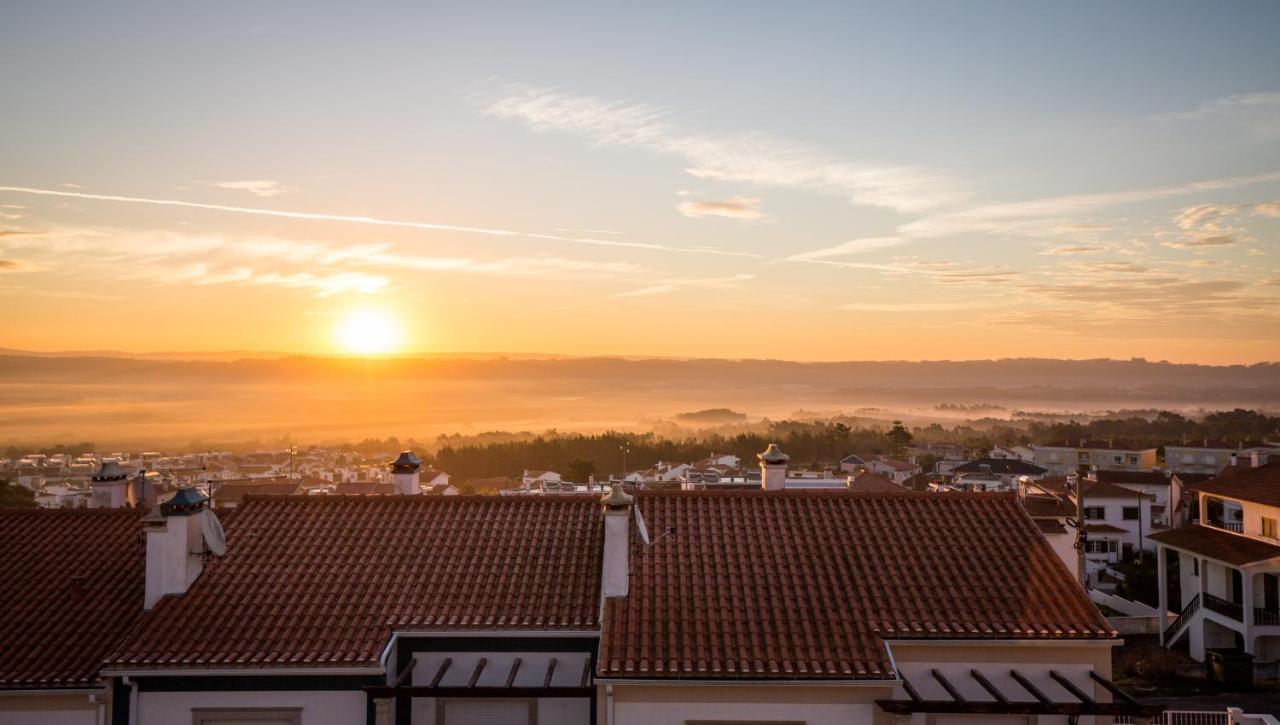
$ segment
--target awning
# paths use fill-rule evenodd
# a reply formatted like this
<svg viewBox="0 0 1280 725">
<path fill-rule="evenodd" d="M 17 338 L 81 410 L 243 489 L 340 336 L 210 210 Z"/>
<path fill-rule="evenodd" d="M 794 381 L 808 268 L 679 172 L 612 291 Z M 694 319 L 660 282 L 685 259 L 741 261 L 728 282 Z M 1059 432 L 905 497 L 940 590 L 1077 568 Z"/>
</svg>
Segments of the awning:
<svg viewBox="0 0 1280 725">
<path fill-rule="evenodd" d="M 570 652 L 545 653 L 471 652 L 423 652 L 411 660 L 392 685 L 367 687 L 363 690 L 373 699 L 404 697 L 484 697 L 488 698 L 589 697 L 594 691 L 591 681 L 593 670 L 590 653 Z"/>
<path fill-rule="evenodd" d="M 946 670 L 926 665 L 914 667 L 905 663 L 902 686 L 895 689 L 895 698 L 875 701 L 883 710 L 896 714 L 929 713 L 948 714 L 1025 715 L 1083 715 L 1148 717 L 1163 711 L 1162 706 L 1141 704 L 1104 677 L 1091 670 L 1078 667 L 1057 669 L 1013 668 L 990 666 L 980 668 L 958 665 L 947 666 Z M 1110 696 L 1111 702 L 1099 702 L 1095 690 L 1099 687 Z"/>
</svg>

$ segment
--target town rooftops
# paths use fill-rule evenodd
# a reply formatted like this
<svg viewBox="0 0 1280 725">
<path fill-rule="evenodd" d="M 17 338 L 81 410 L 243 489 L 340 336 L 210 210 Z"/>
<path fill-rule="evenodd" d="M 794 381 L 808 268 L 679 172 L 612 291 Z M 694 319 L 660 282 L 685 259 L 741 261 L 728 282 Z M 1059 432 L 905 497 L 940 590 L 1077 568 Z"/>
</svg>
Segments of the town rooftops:
<svg viewBox="0 0 1280 725">
<path fill-rule="evenodd" d="M 393 631 L 507 631 L 596 629 L 599 606 L 602 534 L 597 496 L 527 497 L 326 496 L 322 497 L 248 497 L 226 523 L 226 556 L 210 560 L 186 595 L 165 597 L 147 614 L 137 632 L 110 661 L 122 670 L 183 667 L 376 667 Z"/>
<path fill-rule="evenodd" d="M 867 493 L 892 493 L 901 492 L 908 490 L 884 476 L 870 471 L 862 471 L 855 476 L 851 476 L 848 486 L 849 491 Z"/>
<path fill-rule="evenodd" d="M 299 486 L 299 481 L 294 479 L 241 479 L 230 481 L 217 481 L 211 482 L 213 493 L 212 498 L 215 505 L 237 504 L 245 497 L 251 495 L 291 495 L 297 493 Z"/>
<path fill-rule="evenodd" d="M 1046 474 L 1048 469 L 1017 459 L 989 458 L 980 458 L 963 464 L 952 469 L 952 473 L 960 474 L 989 472 L 999 475 L 1025 475 L 1036 476 Z"/>
<path fill-rule="evenodd" d="M 892 458 L 883 458 L 873 462 L 887 466 L 897 471 L 912 471 L 921 467 L 916 464 Z"/>
<path fill-rule="evenodd" d="M 186 595 L 162 598 L 108 663 L 113 671 L 192 668 L 375 667 L 393 632 L 460 632 L 600 631 L 600 677 L 714 679 L 887 679 L 895 675 L 885 640 L 904 638 L 1001 639 L 1112 638 L 1114 634 L 1011 494 L 863 494 L 840 491 L 639 492 L 634 498 L 651 531 L 673 531 L 646 548 L 631 540 L 629 596 L 609 599 L 599 623 L 604 519 L 599 495 L 543 497 L 248 497 L 226 524 L 227 556 L 210 560 Z"/>
<path fill-rule="evenodd" d="M 1280 546 L 1257 539 L 1202 525 L 1188 525 L 1149 534 L 1147 538 L 1160 544 L 1217 560 L 1235 566 L 1241 566 L 1257 562 L 1280 558 Z"/>
<path fill-rule="evenodd" d="M 607 599 L 598 667 L 600 677 L 648 679 L 887 679 L 895 675 L 885 641 L 896 639 L 995 639 L 1110 638 L 1115 635 L 1022 508 L 1015 494 L 865 494 L 841 492 L 719 492 L 641 493 L 636 500 L 651 532 L 673 528 L 674 533 L 641 555 L 633 555 L 629 597 Z"/>
<path fill-rule="evenodd" d="M 0 611 L 0 689 L 95 688 L 101 664 L 143 616 L 144 566 L 139 511 L 126 509 L 61 509 L 53 510 L 0 510 Z"/>
<path fill-rule="evenodd" d="M 1223 496 L 1270 506 L 1280 506 L 1280 461 L 1268 463 L 1257 467 L 1227 472 L 1207 481 L 1194 485 L 1198 492 L 1219 496 Z"/>
</svg>

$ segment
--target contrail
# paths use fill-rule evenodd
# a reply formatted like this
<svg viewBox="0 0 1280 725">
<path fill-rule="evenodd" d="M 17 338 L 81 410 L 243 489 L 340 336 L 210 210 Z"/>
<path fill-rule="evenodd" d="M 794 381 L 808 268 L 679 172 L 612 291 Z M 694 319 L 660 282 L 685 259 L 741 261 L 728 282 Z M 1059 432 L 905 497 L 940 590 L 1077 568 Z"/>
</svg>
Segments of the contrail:
<svg viewBox="0 0 1280 725">
<path fill-rule="evenodd" d="M 10 186 L 0 186 L 0 192 L 7 192 L 139 204 L 188 208 L 264 216 L 385 226 L 497 236 L 528 238 L 588 245 L 631 248 L 671 252 L 757 258 L 762 255 L 703 247 L 676 247 L 649 243 L 564 236 L 540 233 L 389 219 L 365 216 L 340 215 L 234 206 L 165 199 L 158 199 Z"/>
</svg>

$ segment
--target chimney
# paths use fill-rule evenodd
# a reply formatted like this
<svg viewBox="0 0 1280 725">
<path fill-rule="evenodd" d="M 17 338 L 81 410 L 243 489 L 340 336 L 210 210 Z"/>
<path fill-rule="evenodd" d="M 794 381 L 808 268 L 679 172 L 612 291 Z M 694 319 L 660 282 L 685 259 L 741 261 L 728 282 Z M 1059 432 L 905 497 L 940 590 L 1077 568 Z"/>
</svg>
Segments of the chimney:
<svg viewBox="0 0 1280 725">
<path fill-rule="evenodd" d="M 629 586 L 629 538 L 631 514 L 634 498 L 625 492 L 620 482 L 616 482 L 611 485 L 611 491 L 601 499 L 604 517 L 604 547 L 602 561 L 601 592 L 602 598 L 623 597 L 628 596 Z"/>
<path fill-rule="evenodd" d="M 1024 475 L 1017 477 L 1017 491 L 1019 500 L 1025 500 L 1027 494 L 1027 490 L 1031 480 L 1029 476 Z"/>
<path fill-rule="evenodd" d="M 757 455 L 760 462 L 761 474 L 761 486 L 763 490 L 770 491 L 784 490 L 786 486 L 787 466 L 789 456 L 781 452 L 776 443 L 770 443 L 765 451 Z"/>
<path fill-rule="evenodd" d="M 111 460 L 103 463 L 91 477 L 92 497 L 92 508 L 122 508 L 128 503 L 128 477 L 117 461 Z"/>
<path fill-rule="evenodd" d="M 415 454 L 407 450 L 401 452 L 398 458 L 390 464 L 393 481 L 397 495 L 419 495 L 421 491 L 419 484 L 420 480 L 419 476 L 421 461 Z"/>
<path fill-rule="evenodd" d="M 1251 450 L 1250 453 L 1250 468 L 1258 468 L 1261 464 L 1260 452 L 1257 450 Z"/>
<path fill-rule="evenodd" d="M 1234 467 L 1238 465 L 1238 454 L 1234 452 L 1230 454 L 1229 459 L 1230 466 Z"/>
<path fill-rule="evenodd" d="M 144 517 L 146 543 L 144 608 L 149 610 L 165 595 L 185 593 L 202 571 L 203 535 L 204 517 L 212 515 L 207 511 L 208 498 L 193 488 L 181 488 L 174 496 Z"/>
</svg>

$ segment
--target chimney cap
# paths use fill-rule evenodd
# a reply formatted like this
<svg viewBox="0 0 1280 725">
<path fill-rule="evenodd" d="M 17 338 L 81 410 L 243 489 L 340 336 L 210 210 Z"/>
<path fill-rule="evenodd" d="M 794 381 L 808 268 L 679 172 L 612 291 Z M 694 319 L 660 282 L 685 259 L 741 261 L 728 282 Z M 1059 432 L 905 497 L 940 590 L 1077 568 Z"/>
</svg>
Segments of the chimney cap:
<svg viewBox="0 0 1280 725">
<path fill-rule="evenodd" d="M 621 482 L 613 482 L 609 493 L 602 498 L 601 502 L 607 510 L 612 510 L 625 508 L 632 505 L 635 498 L 625 492 Z"/>
<path fill-rule="evenodd" d="M 188 516 L 201 510 L 210 499 L 193 487 L 185 487 L 180 489 L 168 500 L 160 504 L 160 511 L 162 516 Z"/>
<path fill-rule="evenodd" d="M 127 473 L 123 470 L 118 461 L 113 460 L 103 461 L 97 472 L 92 475 L 92 481 L 99 482 L 107 482 L 122 481 L 127 478 Z"/>
<path fill-rule="evenodd" d="M 761 453 L 757 454 L 758 459 L 763 463 L 785 463 L 789 460 L 789 456 L 781 451 L 778 447 L 776 443 L 770 443 L 766 450 Z"/>
<path fill-rule="evenodd" d="M 390 464 L 393 473 L 414 473 L 419 472 L 422 462 L 412 451 L 406 450 L 401 452 L 397 459 Z"/>
</svg>

